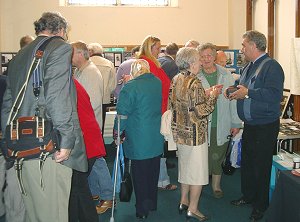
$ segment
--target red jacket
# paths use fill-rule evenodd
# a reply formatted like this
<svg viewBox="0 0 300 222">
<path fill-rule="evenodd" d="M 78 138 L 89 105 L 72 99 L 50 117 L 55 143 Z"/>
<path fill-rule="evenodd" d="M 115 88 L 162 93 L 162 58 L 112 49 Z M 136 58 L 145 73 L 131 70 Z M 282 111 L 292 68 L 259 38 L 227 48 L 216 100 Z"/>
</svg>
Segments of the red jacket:
<svg viewBox="0 0 300 222">
<path fill-rule="evenodd" d="M 82 131 L 86 149 L 87 158 L 89 159 L 95 157 L 102 157 L 106 155 L 105 145 L 104 144 L 101 130 L 96 120 L 94 112 L 90 102 L 90 99 L 86 91 L 80 83 L 75 79 L 74 78 L 75 87 L 76 85 L 77 95 L 77 108 L 79 120 Z"/>
<path fill-rule="evenodd" d="M 150 68 L 150 72 L 160 79 L 162 84 L 162 114 L 167 110 L 168 100 L 170 84 L 170 80 L 168 76 L 166 75 L 165 71 L 161 68 L 156 66 L 156 65 L 153 61 L 148 58 L 144 56 L 143 56 L 140 58 L 146 60 L 149 64 Z"/>
</svg>

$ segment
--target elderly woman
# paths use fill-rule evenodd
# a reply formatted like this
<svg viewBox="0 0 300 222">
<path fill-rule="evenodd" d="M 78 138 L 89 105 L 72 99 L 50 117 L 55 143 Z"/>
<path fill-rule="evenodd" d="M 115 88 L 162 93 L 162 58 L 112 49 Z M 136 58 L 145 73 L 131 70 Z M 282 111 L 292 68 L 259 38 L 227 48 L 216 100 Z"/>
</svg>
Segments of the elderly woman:
<svg viewBox="0 0 300 222">
<path fill-rule="evenodd" d="M 161 81 L 150 72 L 148 62 L 139 58 L 131 64 L 131 73 L 133 79 L 126 83 L 120 92 L 119 99 L 117 105 L 117 114 L 127 116 L 127 119 L 121 119 L 121 133 L 125 130 L 126 136 L 124 143 L 124 148 L 125 156 L 131 160 L 132 174 L 133 183 L 136 199 L 136 217 L 140 219 L 145 219 L 148 215 L 149 211 L 153 211 L 157 209 L 157 186 L 159 174 L 160 162 L 160 157 L 163 151 L 163 137 L 160 133 L 161 113 L 162 90 Z M 116 122 L 114 128 L 116 131 Z"/>
<path fill-rule="evenodd" d="M 213 110 L 218 96 L 221 92 L 221 88 L 218 87 L 210 88 L 207 96 L 200 81 L 196 76 L 201 66 L 200 57 L 197 49 L 186 47 L 179 50 L 176 57 L 176 63 L 179 68 L 180 73 L 173 78 L 171 85 L 169 97 L 169 108 L 172 112 L 173 117 L 171 123 L 173 136 L 178 148 L 178 180 L 181 185 L 181 199 L 178 209 L 180 214 L 187 209 L 187 219 L 194 218 L 200 221 L 208 220 L 208 217 L 203 215 L 198 209 L 198 204 L 203 185 L 207 185 L 209 181 L 208 168 L 208 156 L 207 133 L 207 117 Z"/>
<path fill-rule="evenodd" d="M 212 176 L 212 190 L 215 198 L 223 198 L 223 192 L 221 188 L 221 179 L 222 171 L 221 164 L 225 157 L 226 151 L 228 144 L 228 135 L 236 136 L 242 126 L 242 123 L 237 114 L 236 100 L 229 100 L 224 97 L 224 95 L 219 95 L 216 106 L 213 112 L 209 117 L 208 131 L 209 159 L 209 171 Z M 219 65 L 215 64 L 215 60 L 217 52 L 215 46 L 209 42 L 201 45 L 197 48 L 200 54 L 201 63 L 203 68 L 198 75 L 198 77 L 201 81 L 204 89 L 214 86 L 218 84 L 222 84 L 224 88 L 228 88 L 229 86 L 234 85 L 235 81 L 229 71 Z"/>
</svg>

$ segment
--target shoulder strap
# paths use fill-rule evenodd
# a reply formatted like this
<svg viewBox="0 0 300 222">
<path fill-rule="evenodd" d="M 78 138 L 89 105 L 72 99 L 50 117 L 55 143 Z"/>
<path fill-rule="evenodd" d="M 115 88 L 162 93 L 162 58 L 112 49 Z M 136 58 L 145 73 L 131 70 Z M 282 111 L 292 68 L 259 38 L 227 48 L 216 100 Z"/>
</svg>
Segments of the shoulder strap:
<svg viewBox="0 0 300 222">
<path fill-rule="evenodd" d="M 25 81 L 20 90 L 14 102 L 7 121 L 7 125 L 9 125 L 12 120 L 14 120 L 23 101 L 27 87 L 29 79 L 32 74 L 37 68 L 43 56 L 45 48 L 52 39 L 57 38 L 62 38 L 58 36 L 50 36 L 52 37 L 47 37 L 42 39 L 37 45 L 34 51 L 32 56 L 33 58 L 30 66 L 28 72 L 27 72 Z M 38 88 L 38 93 L 39 95 L 39 91 L 40 85 L 36 86 L 34 84 L 34 93 L 36 96 L 35 88 Z"/>
<path fill-rule="evenodd" d="M 266 58 L 261 62 L 254 75 L 255 79 L 259 73 L 266 62 L 270 61 L 271 59 L 272 58 L 268 57 Z"/>
</svg>

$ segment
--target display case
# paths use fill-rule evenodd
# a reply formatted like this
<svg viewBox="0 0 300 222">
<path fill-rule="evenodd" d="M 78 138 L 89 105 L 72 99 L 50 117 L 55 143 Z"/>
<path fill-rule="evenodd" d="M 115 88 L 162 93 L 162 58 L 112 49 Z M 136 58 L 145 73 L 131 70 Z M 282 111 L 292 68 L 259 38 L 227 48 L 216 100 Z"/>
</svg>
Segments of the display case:
<svg viewBox="0 0 300 222">
<path fill-rule="evenodd" d="M 0 52 L 1 58 L 1 64 L 0 66 L 1 70 L 1 74 L 5 71 L 7 70 L 8 64 L 11 59 L 18 53 L 14 52 Z"/>
</svg>

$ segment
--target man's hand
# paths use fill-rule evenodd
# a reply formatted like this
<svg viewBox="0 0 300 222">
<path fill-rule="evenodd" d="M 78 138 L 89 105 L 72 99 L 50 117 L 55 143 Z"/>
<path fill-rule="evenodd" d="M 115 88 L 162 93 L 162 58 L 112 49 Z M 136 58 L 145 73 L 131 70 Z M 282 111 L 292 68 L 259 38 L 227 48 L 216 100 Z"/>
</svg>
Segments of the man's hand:
<svg viewBox="0 0 300 222">
<path fill-rule="evenodd" d="M 54 157 L 55 155 L 55 160 L 58 164 L 59 163 L 65 160 L 69 160 L 68 159 L 70 155 L 71 149 L 61 148 L 63 149 L 59 149 L 61 150 L 55 152 Z"/>
<path fill-rule="evenodd" d="M 238 85 L 237 88 L 239 88 L 238 90 L 229 95 L 229 98 L 230 100 L 237 99 L 235 100 L 240 99 L 245 99 L 245 96 L 248 95 L 248 88 L 246 88 L 246 87 L 242 85 Z"/>
</svg>

